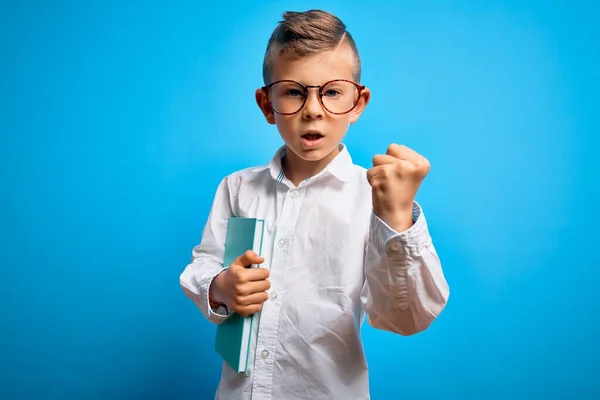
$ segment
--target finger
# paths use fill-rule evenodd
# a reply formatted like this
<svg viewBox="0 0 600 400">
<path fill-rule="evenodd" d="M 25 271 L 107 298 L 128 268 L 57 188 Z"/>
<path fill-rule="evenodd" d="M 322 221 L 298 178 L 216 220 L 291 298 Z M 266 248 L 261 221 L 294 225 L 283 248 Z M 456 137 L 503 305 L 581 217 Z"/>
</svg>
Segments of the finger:
<svg viewBox="0 0 600 400">
<path fill-rule="evenodd" d="M 367 179 L 370 181 L 377 177 L 381 174 L 385 164 L 381 165 L 375 166 L 367 170 Z"/>
<path fill-rule="evenodd" d="M 408 176 L 412 176 L 418 171 L 418 167 L 415 163 L 402 159 L 398 159 L 392 157 L 395 161 L 393 163 L 389 163 L 376 166 L 367 171 L 367 178 L 371 186 L 379 182 L 380 183 L 387 181 L 385 180 L 393 179 L 397 177 Z"/>
<path fill-rule="evenodd" d="M 268 296 L 267 292 L 263 291 L 262 292 L 254 293 L 241 299 L 239 300 L 241 300 L 239 304 L 242 306 L 248 306 L 252 305 L 261 304 L 268 300 Z"/>
<path fill-rule="evenodd" d="M 389 177 L 390 167 L 391 166 L 395 165 L 391 163 L 387 163 L 385 164 L 377 165 L 367 171 L 367 178 L 370 183 L 381 178 Z M 394 164 L 401 160 L 395 159 Z"/>
<path fill-rule="evenodd" d="M 387 164 L 393 163 L 397 161 L 397 158 L 394 157 L 386 154 L 386 155 L 379 154 L 374 156 L 372 161 L 374 167 Z"/>
<path fill-rule="evenodd" d="M 422 156 L 413 150 L 403 145 L 391 144 L 388 148 L 386 154 L 394 157 L 400 159 L 416 162 L 420 161 Z"/>
<path fill-rule="evenodd" d="M 430 170 L 431 166 L 429 161 L 423 156 L 411 149 L 403 145 L 392 144 L 388 147 L 387 154 L 395 157 L 400 160 L 404 160 L 414 165 L 417 171 L 421 174 L 427 174 Z M 414 168 L 409 165 L 408 168 L 412 170 Z"/>
<path fill-rule="evenodd" d="M 269 289 L 271 286 L 270 282 L 266 280 L 261 281 L 251 282 L 241 282 L 236 285 L 236 296 L 239 298 L 244 298 L 253 294 L 263 292 Z"/>
<path fill-rule="evenodd" d="M 262 309 L 262 304 L 254 304 L 254 305 L 238 307 L 239 308 L 233 310 L 240 315 L 245 317 L 248 316 L 255 314 L 261 311 Z"/>
<path fill-rule="evenodd" d="M 253 281 L 247 282 L 244 286 L 244 288 L 245 294 L 249 295 L 255 293 L 261 292 L 270 289 L 271 285 L 270 281 L 266 280 L 260 280 L 258 281 Z"/>
<path fill-rule="evenodd" d="M 245 274 L 244 278 L 248 281 L 262 281 L 266 280 L 269 276 L 270 274 L 268 269 L 264 268 L 250 268 L 245 271 Z"/>
<path fill-rule="evenodd" d="M 237 258 L 234 262 L 235 264 L 240 265 L 244 267 L 246 267 L 252 264 L 261 264 L 264 260 L 265 259 L 259 256 L 251 250 L 247 250 L 247 251 Z"/>
</svg>

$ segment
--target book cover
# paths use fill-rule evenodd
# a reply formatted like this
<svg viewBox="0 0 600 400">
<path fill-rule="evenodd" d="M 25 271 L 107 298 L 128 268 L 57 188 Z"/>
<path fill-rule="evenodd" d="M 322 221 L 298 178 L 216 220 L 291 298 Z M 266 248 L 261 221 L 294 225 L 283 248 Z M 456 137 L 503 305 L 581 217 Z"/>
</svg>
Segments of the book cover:
<svg viewBox="0 0 600 400">
<path fill-rule="evenodd" d="M 233 369 L 239 373 L 247 371 L 250 346 L 250 338 L 254 316 L 243 317 L 235 313 L 217 327 L 215 346 L 215 350 Z M 224 267 L 229 266 L 232 262 L 246 251 L 251 250 L 261 256 L 264 228 L 264 221 L 256 218 L 247 218 L 233 217 L 228 220 L 223 263 Z"/>
</svg>

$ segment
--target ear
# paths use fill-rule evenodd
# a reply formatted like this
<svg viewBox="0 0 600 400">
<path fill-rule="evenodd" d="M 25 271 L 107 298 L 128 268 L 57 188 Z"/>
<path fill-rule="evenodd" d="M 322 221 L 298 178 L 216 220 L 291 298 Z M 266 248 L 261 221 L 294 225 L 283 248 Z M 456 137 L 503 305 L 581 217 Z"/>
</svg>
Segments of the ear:
<svg viewBox="0 0 600 400">
<path fill-rule="evenodd" d="M 275 123 L 275 119 L 274 112 L 268 100 L 267 95 L 260 87 L 255 93 L 256 102 L 266 119 L 268 123 L 274 125 Z"/>
<path fill-rule="evenodd" d="M 370 99 L 371 94 L 370 89 L 366 88 L 361 92 L 357 106 L 351 111 L 349 121 L 351 125 L 357 121 L 367 105 Z"/>
</svg>

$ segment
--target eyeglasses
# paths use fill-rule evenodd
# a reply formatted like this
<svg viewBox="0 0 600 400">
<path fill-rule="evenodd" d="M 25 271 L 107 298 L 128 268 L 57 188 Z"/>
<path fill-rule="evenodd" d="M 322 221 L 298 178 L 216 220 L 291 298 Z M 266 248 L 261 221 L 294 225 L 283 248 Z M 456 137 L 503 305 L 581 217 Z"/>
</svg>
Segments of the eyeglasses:
<svg viewBox="0 0 600 400">
<path fill-rule="evenodd" d="M 302 109 L 306 103 L 308 96 L 308 88 L 317 88 L 319 101 L 323 108 L 332 114 L 341 115 L 348 113 L 356 107 L 360 98 L 360 94 L 366 87 L 350 80 L 336 79 L 319 86 L 315 85 L 304 85 L 298 82 L 291 80 L 282 80 L 274 82 L 261 88 L 263 92 L 267 95 L 268 100 L 275 113 L 283 115 L 291 115 L 296 113 Z"/>
</svg>

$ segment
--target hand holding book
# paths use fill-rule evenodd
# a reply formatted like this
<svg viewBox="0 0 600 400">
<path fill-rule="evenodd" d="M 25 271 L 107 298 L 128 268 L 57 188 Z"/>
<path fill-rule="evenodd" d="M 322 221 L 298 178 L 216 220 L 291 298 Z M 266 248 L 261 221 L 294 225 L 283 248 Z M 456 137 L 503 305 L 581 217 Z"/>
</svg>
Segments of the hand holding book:
<svg viewBox="0 0 600 400">
<path fill-rule="evenodd" d="M 220 323 L 217 327 L 215 342 L 215 349 L 234 371 L 247 373 L 250 353 L 250 339 L 254 318 L 262 309 L 264 303 L 268 297 L 266 291 L 270 288 L 269 275 L 269 270 L 258 266 L 266 260 L 261 256 L 264 231 L 264 220 L 255 218 L 243 218 L 236 217 L 228 219 L 223 262 L 224 270 L 213 279 L 209 291 L 209 299 L 212 303 L 217 302 L 225 305 L 228 309 L 228 318 Z"/>
<path fill-rule="evenodd" d="M 267 279 L 269 276 L 269 271 L 264 268 L 248 268 L 249 265 L 258 265 L 264 262 L 264 258 L 249 250 L 240 256 L 225 270 L 215 277 L 210 287 L 209 294 L 211 301 L 218 304 L 224 304 L 228 310 L 245 317 L 259 312 L 262 308 L 262 304 L 268 299 L 268 295 L 266 291 L 270 288 L 270 283 Z"/>
</svg>

